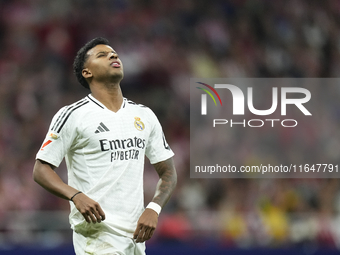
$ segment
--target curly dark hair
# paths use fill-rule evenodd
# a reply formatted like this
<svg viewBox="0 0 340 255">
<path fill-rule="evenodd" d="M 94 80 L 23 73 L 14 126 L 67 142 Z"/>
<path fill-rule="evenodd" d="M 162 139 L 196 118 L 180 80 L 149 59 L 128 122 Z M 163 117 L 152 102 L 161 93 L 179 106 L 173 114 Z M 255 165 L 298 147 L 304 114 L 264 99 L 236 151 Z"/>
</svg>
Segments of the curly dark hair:
<svg viewBox="0 0 340 255">
<path fill-rule="evenodd" d="M 96 46 L 101 44 L 105 45 L 109 45 L 109 41 L 105 38 L 99 37 L 97 37 L 88 42 L 78 51 L 76 56 L 74 60 L 73 67 L 74 72 L 77 78 L 77 79 L 81 85 L 88 89 L 90 89 L 89 85 L 85 78 L 84 78 L 82 74 L 82 70 L 84 69 L 84 65 L 89 56 L 87 53 L 88 51 Z"/>
</svg>

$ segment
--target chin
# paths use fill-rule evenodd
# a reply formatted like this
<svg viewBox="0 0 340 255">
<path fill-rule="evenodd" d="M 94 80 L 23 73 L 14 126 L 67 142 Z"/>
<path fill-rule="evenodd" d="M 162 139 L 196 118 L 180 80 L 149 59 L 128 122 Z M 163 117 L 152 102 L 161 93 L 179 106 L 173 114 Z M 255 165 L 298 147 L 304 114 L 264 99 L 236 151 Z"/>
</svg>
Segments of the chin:
<svg viewBox="0 0 340 255">
<path fill-rule="evenodd" d="M 124 73 L 122 72 L 118 72 L 120 73 L 114 73 L 116 74 L 112 75 L 112 80 L 116 82 L 118 81 L 118 82 L 122 80 L 124 77 Z"/>
</svg>

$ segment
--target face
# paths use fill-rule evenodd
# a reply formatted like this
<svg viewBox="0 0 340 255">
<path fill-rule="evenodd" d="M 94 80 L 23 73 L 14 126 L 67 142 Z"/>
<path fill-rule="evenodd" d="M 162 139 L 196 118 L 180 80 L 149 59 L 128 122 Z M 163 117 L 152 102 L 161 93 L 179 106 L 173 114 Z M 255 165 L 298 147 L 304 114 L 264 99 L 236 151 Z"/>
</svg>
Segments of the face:
<svg viewBox="0 0 340 255">
<path fill-rule="evenodd" d="M 110 46 L 106 45 L 98 45 L 91 49 L 87 52 L 88 58 L 84 65 L 84 68 L 82 73 L 85 78 L 90 78 L 97 81 L 106 83 L 115 82 L 120 82 L 124 75 L 123 70 L 123 66 L 121 61 L 117 53 Z"/>
</svg>

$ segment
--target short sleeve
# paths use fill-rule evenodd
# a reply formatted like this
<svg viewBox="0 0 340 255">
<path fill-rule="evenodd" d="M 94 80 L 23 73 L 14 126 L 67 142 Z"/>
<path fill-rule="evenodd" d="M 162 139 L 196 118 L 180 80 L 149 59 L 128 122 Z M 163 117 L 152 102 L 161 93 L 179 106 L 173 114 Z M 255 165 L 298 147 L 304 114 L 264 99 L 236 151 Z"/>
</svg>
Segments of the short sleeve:
<svg viewBox="0 0 340 255">
<path fill-rule="evenodd" d="M 69 150 L 76 136 L 76 130 L 72 121 L 68 118 L 67 111 L 67 107 L 64 107 L 57 112 L 53 118 L 46 136 L 41 147 L 36 156 L 36 158 L 47 162 L 57 167 L 58 167 Z"/>
<path fill-rule="evenodd" d="M 148 140 L 146 148 L 146 155 L 149 159 L 151 164 L 154 164 L 165 160 L 171 158 L 174 154 L 167 142 L 164 135 L 161 125 L 158 120 L 155 114 L 149 109 L 148 109 L 150 112 L 149 116 L 152 123 L 152 128 L 149 139 Z"/>
</svg>

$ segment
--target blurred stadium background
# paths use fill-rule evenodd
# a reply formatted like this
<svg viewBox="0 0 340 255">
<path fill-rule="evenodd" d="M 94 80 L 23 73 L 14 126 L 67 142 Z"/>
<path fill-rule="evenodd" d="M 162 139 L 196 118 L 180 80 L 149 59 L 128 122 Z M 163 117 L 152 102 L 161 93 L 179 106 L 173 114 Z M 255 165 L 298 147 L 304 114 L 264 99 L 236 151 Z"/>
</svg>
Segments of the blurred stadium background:
<svg viewBox="0 0 340 255">
<path fill-rule="evenodd" d="M 123 61 L 125 74 L 122 86 L 124 95 L 134 101 L 148 106 L 154 110 L 162 123 L 168 141 L 175 153 L 178 173 L 178 186 L 171 200 L 160 216 L 158 229 L 148 245 L 149 254 L 340 254 L 340 188 L 338 179 L 189 179 L 189 78 L 195 77 L 340 77 L 340 0 L 300 0 L 275 1 L 265 0 L 166 0 L 162 1 L 152 0 L 0 0 L 0 254 L 73 254 L 68 217 L 69 203 L 52 195 L 31 180 L 35 155 L 42 142 L 52 117 L 59 108 L 85 96 L 88 92 L 78 84 L 72 72 L 72 62 L 77 50 L 87 41 L 98 36 L 107 37 Z M 340 159 L 340 143 L 335 138 L 340 136 L 339 126 L 333 126 L 324 142 L 329 145 L 325 152 L 335 159 Z M 145 173 L 145 197 L 148 202 L 153 194 L 157 176 L 151 166 L 147 165 Z M 330 104 L 330 118 L 340 121 L 340 108 Z M 285 146 L 286 139 L 283 135 L 273 149 Z M 63 164 L 57 172 L 66 180 L 66 168 Z M 313 151 L 312 142 L 304 144 L 306 153 Z M 252 159 L 257 155 L 247 154 Z"/>
</svg>

